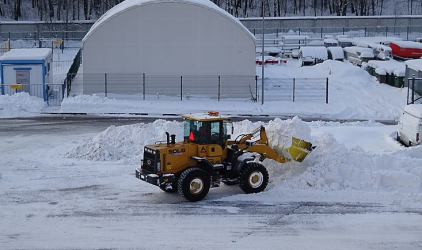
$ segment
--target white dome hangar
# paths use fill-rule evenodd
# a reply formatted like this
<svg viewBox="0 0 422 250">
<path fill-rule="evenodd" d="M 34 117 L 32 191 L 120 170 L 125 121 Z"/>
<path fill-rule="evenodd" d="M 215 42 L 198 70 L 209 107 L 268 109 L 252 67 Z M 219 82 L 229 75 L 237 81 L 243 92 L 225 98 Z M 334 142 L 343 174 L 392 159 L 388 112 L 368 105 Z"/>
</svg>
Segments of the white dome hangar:
<svg viewBox="0 0 422 250">
<path fill-rule="evenodd" d="M 105 13 L 91 28 L 83 40 L 83 74 L 101 73 L 114 74 L 141 74 L 161 76 L 255 76 L 255 37 L 235 18 L 208 0 L 126 0 Z M 84 94 L 86 89 L 87 82 L 84 82 Z"/>
</svg>

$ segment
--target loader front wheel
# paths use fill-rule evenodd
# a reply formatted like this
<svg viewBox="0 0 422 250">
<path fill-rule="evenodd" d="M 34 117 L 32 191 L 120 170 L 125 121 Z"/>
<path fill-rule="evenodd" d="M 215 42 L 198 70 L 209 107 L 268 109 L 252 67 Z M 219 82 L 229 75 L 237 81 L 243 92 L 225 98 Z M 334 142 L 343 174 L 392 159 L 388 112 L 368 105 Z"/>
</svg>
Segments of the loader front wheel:
<svg viewBox="0 0 422 250">
<path fill-rule="evenodd" d="M 239 174 L 239 185 L 242 190 L 246 193 L 257 193 L 261 192 L 265 189 L 268 184 L 269 180 L 269 176 L 268 172 L 265 167 L 261 164 L 256 162 L 251 162 L 246 164 L 246 166 L 243 171 Z"/>
<path fill-rule="evenodd" d="M 206 172 L 201 169 L 197 168 L 190 168 L 181 173 L 178 182 L 178 191 L 180 195 L 190 201 L 194 202 L 202 200 L 208 193 L 210 188 L 210 176 Z"/>
</svg>

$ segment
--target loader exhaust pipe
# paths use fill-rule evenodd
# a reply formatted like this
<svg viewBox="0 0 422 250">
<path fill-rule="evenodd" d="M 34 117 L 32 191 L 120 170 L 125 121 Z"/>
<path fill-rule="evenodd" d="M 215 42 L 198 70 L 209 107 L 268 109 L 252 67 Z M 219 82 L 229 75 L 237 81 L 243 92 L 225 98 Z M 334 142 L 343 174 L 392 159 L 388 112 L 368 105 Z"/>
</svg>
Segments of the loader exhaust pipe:
<svg viewBox="0 0 422 250">
<path fill-rule="evenodd" d="M 171 136 L 171 144 L 175 145 L 173 144 L 175 144 L 175 140 L 176 136 L 177 135 L 173 134 Z"/>
<path fill-rule="evenodd" d="M 164 132 L 166 133 L 167 141 L 167 145 L 171 144 L 170 143 L 170 136 L 168 132 Z"/>
</svg>

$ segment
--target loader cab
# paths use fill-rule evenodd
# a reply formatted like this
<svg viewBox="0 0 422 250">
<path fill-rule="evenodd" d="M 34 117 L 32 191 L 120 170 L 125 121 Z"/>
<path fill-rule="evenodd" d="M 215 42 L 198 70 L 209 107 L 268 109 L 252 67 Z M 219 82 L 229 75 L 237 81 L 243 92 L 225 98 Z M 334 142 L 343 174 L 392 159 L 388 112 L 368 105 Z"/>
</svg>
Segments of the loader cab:
<svg viewBox="0 0 422 250">
<path fill-rule="evenodd" d="M 230 119 L 230 117 L 226 117 L 220 116 L 218 112 L 206 112 L 208 113 L 202 114 L 183 115 L 184 121 L 184 141 L 189 143 L 208 144 L 219 144 L 223 149 L 228 138 L 227 131 L 227 123 Z"/>
</svg>

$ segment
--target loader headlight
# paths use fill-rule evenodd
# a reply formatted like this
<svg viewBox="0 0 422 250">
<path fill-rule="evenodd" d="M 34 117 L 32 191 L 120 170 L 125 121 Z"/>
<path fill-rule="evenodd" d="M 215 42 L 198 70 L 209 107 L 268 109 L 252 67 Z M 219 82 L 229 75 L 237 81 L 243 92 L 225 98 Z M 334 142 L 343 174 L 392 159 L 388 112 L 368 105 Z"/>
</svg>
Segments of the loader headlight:
<svg viewBox="0 0 422 250">
<path fill-rule="evenodd" d="M 160 172 L 161 170 L 161 163 L 159 162 L 157 162 L 157 172 Z"/>
</svg>

